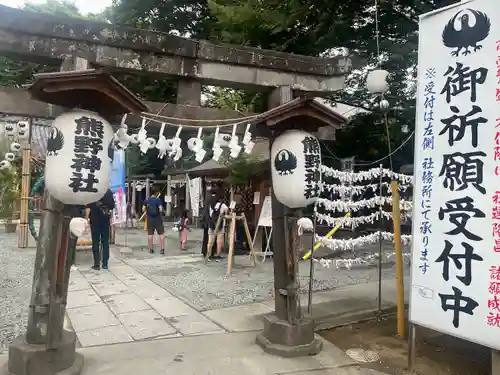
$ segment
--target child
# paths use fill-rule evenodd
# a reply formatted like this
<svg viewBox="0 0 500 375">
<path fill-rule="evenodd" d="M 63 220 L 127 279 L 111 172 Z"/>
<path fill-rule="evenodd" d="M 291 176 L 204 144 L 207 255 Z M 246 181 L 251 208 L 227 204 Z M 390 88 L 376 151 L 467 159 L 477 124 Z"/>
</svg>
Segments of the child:
<svg viewBox="0 0 500 375">
<path fill-rule="evenodd" d="M 185 248 L 186 244 L 188 235 L 189 228 L 188 226 L 189 222 L 188 215 L 188 210 L 183 210 L 178 226 L 179 231 L 180 245 L 181 251 L 185 251 L 187 249 Z"/>
</svg>

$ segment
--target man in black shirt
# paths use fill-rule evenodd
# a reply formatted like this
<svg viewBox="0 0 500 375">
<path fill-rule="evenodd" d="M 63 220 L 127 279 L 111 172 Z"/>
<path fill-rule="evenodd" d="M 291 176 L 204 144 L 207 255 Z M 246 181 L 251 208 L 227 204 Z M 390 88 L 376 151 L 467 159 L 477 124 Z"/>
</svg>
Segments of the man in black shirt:
<svg viewBox="0 0 500 375">
<path fill-rule="evenodd" d="M 113 194 L 109 189 L 99 201 L 88 205 L 85 211 L 85 217 L 88 221 L 91 229 L 92 247 L 94 262 L 92 269 L 96 270 L 100 270 L 100 245 L 102 245 L 102 269 L 108 269 L 109 251 L 110 218 L 115 205 Z"/>
</svg>

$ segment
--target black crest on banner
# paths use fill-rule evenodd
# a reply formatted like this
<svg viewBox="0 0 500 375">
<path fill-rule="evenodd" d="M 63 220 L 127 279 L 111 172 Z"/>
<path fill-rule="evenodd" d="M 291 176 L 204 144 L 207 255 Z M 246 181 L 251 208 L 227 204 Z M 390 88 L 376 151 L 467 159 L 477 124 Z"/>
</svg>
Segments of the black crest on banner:
<svg viewBox="0 0 500 375">
<path fill-rule="evenodd" d="M 445 26 L 442 33 L 442 41 L 445 46 L 449 48 L 456 49 L 451 52 L 451 56 L 458 56 L 460 51 L 463 55 L 468 55 L 482 48 L 482 45 L 478 44 L 480 42 L 486 39 L 490 32 L 491 23 L 489 18 L 485 13 L 471 9 L 466 9 L 458 12 L 451 18 Z"/>
</svg>

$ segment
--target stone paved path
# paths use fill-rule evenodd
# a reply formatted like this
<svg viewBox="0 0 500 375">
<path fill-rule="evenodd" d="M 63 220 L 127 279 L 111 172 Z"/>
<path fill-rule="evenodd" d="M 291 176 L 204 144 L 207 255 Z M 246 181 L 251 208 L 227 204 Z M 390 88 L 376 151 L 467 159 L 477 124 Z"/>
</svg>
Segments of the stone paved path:
<svg viewBox="0 0 500 375">
<path fill-rule="evenodd" d="M 261 329 L 262 324 L 259 317 L 272 311 L 273 276 L 271 259 L 255 268 L 251 267 L 246 256 L 236 257 L 236 265 L 231 276 L 226 276 L 226 262 L 204 265 L 200 254 L 201 231 L 191 232 L 188 252 L 179 252 L 176 233 L 167 231 L 166 256 L 148 254 L 146 247 L 147 236 L 143 230 L 117 232 L 117 246 L 113 247 L 109 273 L 105 271 L 96 272 L 89 269 L 92 262 L 91 251 L 77 253 L 77 270 L 72 271 L 68 300 L 68 321 L 77 333 L 82 346 L 91 346 L 168 337 L 196 335 Z M 17 236 L 0 232 L 0 295 L 2 303 L 0 307 L 0 354 L 14 338 L 25 330 L 32 279 L 35 249 L 17 249 Z M 360 296 L 359 300 L 364 299 L 364 304 L 353 304 L 346 299 L 341 301 L 345 306 L 364 308 L 372 303 L 366 301 L 367 294 L 371 298 L 377 293 L 364 287 L 377 280 L 377 268 L 363 265 L 350 270 L 316 267 L 314 279 L 314 301 L 321 304 L 339 300 L 339 288 L 360 286 L 346 294 Z M 308 262 L 301 262 L 300 269 L 302 291 L 306 291 L 308 282 Z M 385 285 L 394 281 L 394 270 L 389 262 L 383 272 Z M 120 253 L 121 246 L 127 245 L 132 249 L 131 253 Z M 302 295 L 302 305 L 306 306 L 307 296 Z M 321 309 L 328 312 L 332 307 L 326 305 Z"/>
<path fill-rule="evenodd" d="M 194 335 L 226 332 L 221 327 L 187 304 L 179 299 L 138 272 L 131 267 L 112 256 L 110 260 L 110 271 L 95 271 L 88 269 L 80 269 L 72 271 L 68 299 L 67 314 L 82 346 L 93 346 L 140 340 L 186 335 Z"/>
</svg>

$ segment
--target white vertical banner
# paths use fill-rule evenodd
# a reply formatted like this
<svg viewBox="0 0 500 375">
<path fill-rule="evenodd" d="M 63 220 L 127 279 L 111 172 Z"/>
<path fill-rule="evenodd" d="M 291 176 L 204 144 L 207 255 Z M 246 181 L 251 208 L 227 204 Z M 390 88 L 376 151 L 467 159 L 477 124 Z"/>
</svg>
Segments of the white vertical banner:
<svg viewBox="0 0 500 375">
<path fill-rule="evenodd" d="M 199 216 L 199 212 L 201 197 L 201 178 L 196 178 L 192 179 L 188 179 L 189 187 L 189 193 L 191 206 L 192 214 L 193 217 L 197 217 Z"/>
<path fill-rule="evenodd" d="M 497 0 L 467 1 L 421 16 L 420 21 L 415 153 L 415 176 L 410 311 L 410 320 L 416 324 L 493 348 L 500 349 L 500 274 L 500 83 L 499 79 L 500 51 L 500 14 Z"/>
</svg>

